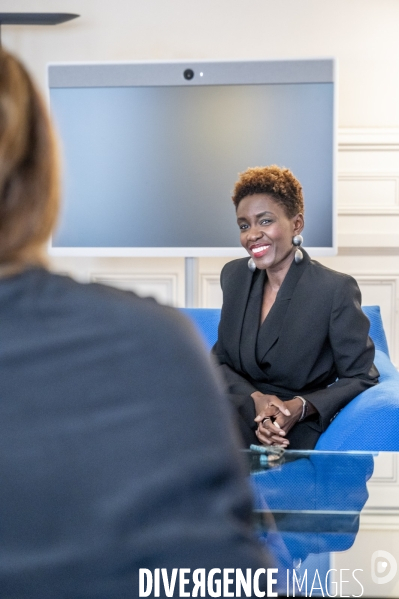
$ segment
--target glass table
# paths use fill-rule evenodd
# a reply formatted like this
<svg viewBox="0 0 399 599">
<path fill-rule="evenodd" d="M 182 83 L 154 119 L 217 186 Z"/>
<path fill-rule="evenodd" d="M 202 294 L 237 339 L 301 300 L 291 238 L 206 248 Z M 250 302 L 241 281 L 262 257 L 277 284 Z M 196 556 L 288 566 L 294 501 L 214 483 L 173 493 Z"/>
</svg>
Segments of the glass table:
<svg viewBox="0 0 399 599">
<path fill-rule="evenodd" d="M 314 597 L 399 597 L 399 454 L 384 452 L 333 452 L 276 450 L 271 453 L 269 448 L 254 447 L 244 452 L 248 460 L 255 503 L 254 516 L 260 538 L 274 558 L 276 571 L 273 589 L 281 597 L 301 596 Z"/>
</svg>

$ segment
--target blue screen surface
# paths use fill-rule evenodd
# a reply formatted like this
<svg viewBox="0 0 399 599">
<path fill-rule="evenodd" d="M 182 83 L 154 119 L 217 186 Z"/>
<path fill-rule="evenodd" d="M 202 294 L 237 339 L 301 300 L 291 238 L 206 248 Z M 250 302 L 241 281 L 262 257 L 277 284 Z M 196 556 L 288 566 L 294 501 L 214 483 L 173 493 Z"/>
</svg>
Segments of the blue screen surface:
<svg viewBox="0 0 399 599">
<path fill-rule="evenodd" d="M 61 140 L 64 160 L 63 205 L 59 225 L 53 240 L 53 247 L 239 247 L 239 235 L 231 193 L 238 174 L 248 167 L 276 164 L 290 168 L 302 184 L 305 198 L 305 216 L 304 245 L 310 247 L 332 247 L 333 199 L 333 83 L 307 83 L 300 84 L 232 85 L 65 88 L 52 88 L 50 92 L 51 106 Z"/>
</svg>

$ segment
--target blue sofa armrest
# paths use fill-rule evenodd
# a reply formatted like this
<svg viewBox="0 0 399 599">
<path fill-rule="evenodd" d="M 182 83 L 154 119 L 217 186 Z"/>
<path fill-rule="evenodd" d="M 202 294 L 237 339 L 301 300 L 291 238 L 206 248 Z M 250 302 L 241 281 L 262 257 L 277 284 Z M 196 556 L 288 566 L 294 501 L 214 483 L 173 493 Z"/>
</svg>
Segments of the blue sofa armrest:
<svg viewBox="0 0 399 599">
<path fill-rule="evenodd" d="M 370 328 L 369 335 L 375 344 L 375 348 L 382 351 L 389 357 L 389 353 L 387 341 L 383 325 L 379 306 L 376 305 L 372 306 L 363 306 L 362 309 L 365 314 L 368 318 L 370 322 Z"/>
<path fill-rule="evenodd" d="M 382 350 L 376 350 L 375 363 L 380 373 L 380 383 L 357 396 L 342 410 L 338 414 L 331 423 L 327 430 L 322 434 L 316 446 L 316 450 L 338 450 L 399 451 L 399 373 L 390 361 L 387 355 Z"/>
</svg>

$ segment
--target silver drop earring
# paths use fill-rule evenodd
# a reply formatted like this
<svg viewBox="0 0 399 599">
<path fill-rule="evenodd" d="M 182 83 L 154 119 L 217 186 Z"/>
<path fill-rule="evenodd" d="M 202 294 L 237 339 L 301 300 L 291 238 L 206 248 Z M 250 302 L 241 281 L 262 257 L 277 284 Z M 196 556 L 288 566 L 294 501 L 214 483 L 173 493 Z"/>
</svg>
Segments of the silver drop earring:
<svg viewBox="0 0 399 599">
<path fill-rule="evenodd" d="M 301 250 L 300 251 L 300 247 L 303 242 L 303 237 L 300 235 L 295 235 L 292 239 L 292 244 L 297 247 L 296 252 L 295 250 L 295 255 L 294 259 L 297 264 L 301 262 L 303 259 L 303 254 Z"/>
<path fill-rule="evenodd" d="M 248 261 L 248 267 L 250 271 L 254 272 L 256 270 L 256 266 L 254 261 L 251 257 Z"/>
</svg>

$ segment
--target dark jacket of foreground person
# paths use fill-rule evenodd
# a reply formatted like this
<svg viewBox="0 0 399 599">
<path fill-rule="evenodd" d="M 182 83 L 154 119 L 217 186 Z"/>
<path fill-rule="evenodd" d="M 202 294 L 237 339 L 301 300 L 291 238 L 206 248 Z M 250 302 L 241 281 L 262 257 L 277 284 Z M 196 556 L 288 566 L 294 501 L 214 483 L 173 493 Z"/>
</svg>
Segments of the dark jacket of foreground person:
<svg viewBox="0 0 399 599">
<path fill-rule="evenodd" d="M 133 599 L 139 596 L 138 583 L 139 568 L 207 568 L 264 568 L 269 561 L 254 538 L 251 526 L 251 501 L 224 398 L 205 353 L 190 326 L 177 311 L 159 306 L 157 302 L 95 284 L 81 285 L 67 277 L 56 276 L 41 268 L 31 268 L 22 273 L 0 279 L 0 597 L 4 599 Z"/>
</svg>

